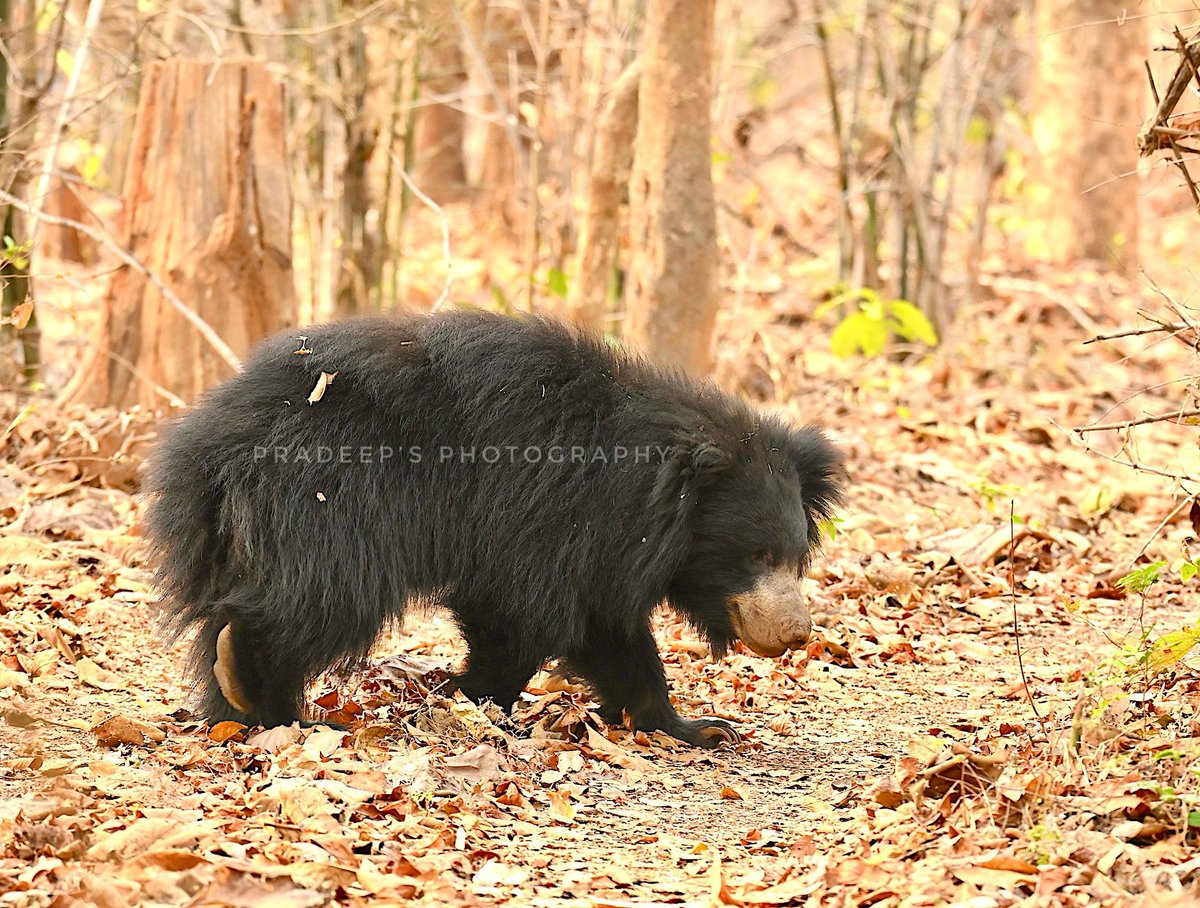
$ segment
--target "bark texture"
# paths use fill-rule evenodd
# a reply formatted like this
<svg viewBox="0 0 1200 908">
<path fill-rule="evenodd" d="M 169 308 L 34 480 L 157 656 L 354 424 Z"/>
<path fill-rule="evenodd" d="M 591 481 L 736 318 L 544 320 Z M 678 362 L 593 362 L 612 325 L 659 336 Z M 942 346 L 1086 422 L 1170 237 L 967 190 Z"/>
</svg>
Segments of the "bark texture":
<svg viewBox="0 0 1200 908">
<path fill-rule="evenodd" d="M 649 0 L 643 46 L 638 122 L 630 194 L 632 260 L 627 288 L 628 340 L 658 359 L 674 363 L 695 374 L 705 374 L 711 366 L 711 344 L 718 302 L 715 212 L 711 174 L 710 113 L 714 0 Z"/>
<path fill-rule="evenodd" d="M 638 120 L 638 94 L 641 69 L 635 62 L 617 80 L 597 126 L 593 165 L 588 186 L 586 206 L 582 219 L 578 273 L 570 288 L 568 307 L 570 317 L 575 323 L 592 331 L 604 331 L 610 313 L 620 222 L 620 212 L 631 170 Z"/>
<path fill-rule="evenodd" d="M 1127 254 L 1136 254 L 1139 188 L 1135 139 L 1138 126 L 1150 104 L 1143 65 L 1148 49 L 1144 20 L 1134 8 L 1107 0 L 1037 0 L 1035 5 L 1036 71 L 1032 103 L 1032 132 L 1037 151 L 1036 184 L 1032 190 L 1029 252 L 1039 259 L 1061 264 L 1085 259 L 1117 268 Z"/>
<path fill-rule="evenodd" d="M 416 181 L 423 191 L 439 205 L 454 201 L 463 195 L 467 180 L 463 151 L 466 123 L 463 107 L 467 76 L 456 34 L 436 35 L 422 57 L 421 90 L 424 101 L 416 116 L 414 169 Z M 433 97 L 447 101 L 432 101 Z"/>
<path fill-rule="evenodd" d="M 295 322 L 295 298 L 292 273 L 291 205 L 282 84 L 258 61 L 175 60 L 153 63 L 145 76 L 125 183 L 121 237 L 123 244 L 242 356 L 257 340 Z M 103 405 L 160 409 L 174 397 L 188 402 L 230 373 L 230 368 L 138 269 L 124 266 L 116 270 L 105 298 L 101 327 L 87 363 L 65 396 Z"/>
</svg>

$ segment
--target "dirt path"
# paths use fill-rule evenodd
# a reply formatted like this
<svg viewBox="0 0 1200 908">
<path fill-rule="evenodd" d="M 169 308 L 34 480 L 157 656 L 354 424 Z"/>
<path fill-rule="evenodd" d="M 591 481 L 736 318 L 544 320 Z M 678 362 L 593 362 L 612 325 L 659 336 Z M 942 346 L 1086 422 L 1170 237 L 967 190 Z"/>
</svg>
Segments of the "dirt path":
<svg viewBox="0 0 1200 908">
<path fill-rule="evenodd" d="M 908 738 L 936 727 L 950 727 L 988 698 L 990 672 L 963 673 L 960 667 L 904 665 L 882 673 L 815 661 L 794 683 L 802 690 L 799 703 L 740 716 L 754 743 L 710 754 L 672 746 L 639 747 L 626 732 L 613 735 L 639 766 L 631 770 L 589 759 L 588 770 L 567 775 L 575 813 L 571 821 L 544 825 L 507 820 L 488 830 L 477 845 L 505 867 L 537 868 L 534 876 L 507 886 L 513 896 L 536 889 L 539 903 L 570 902 L 579 886 L 599 899 L 705 900 L 712 886 L 708 871 L 713 853 L 720 854 L 727 878 L 737 884 L 777 878 L 797 841 L 816 849 L 834 842 L 853 819 L 859 793 L 904 755 Z M 43 766 L 9 774 L 3 781 L 6 821 L 33 804 L 35 815 L 49 803 L 70 813 L 80 808 L 66 792 L 85 794 L 92 817 L 84 841 L 94 849 L 107 830 L 195 799 L 196 772 L 145 765 L 143 748 L 98 748 L 91 726 L 113 713 L 166 729 L 173 745 L 208 748 L 212 744 L 169 719 L 169 709 L 183 698 L 172 657 L 157 644 L 148 607 L 107 600 L 84 609 L 88 640 L 103 642 L 112 691 L 66 689 L 20 701 L 19 710 L 37 721 L 27 732 L 7 739 L 5 760 L 37 753 Z M 458 648 L 443 621 L 424 627 L 422 650 L 451 651 Z M 515 771 L 502 776 L 516 780 L 528 799 L 556 787 L 539 783 L 540 773 Z M 521 762 L 542 764 L 536 743 L 513 736 L 511 743 Z M 791 719 L 796 732 L 782 735 L 764 723 L 768 712 Z M 686 689 L 694 665 L 670 668 L 678 687 Z M 731 658 L 737 670 L 765 661 L 741 653 Z M 717 683 L 729 665 L 707 665 L 701 671 Z M 100 792 L 112 796 L 115 786 L 121 800 L 114 806 L 95 799 Z M 72 878 L 85 894 L 96 880 L 85 875 Z"/>
</svg>

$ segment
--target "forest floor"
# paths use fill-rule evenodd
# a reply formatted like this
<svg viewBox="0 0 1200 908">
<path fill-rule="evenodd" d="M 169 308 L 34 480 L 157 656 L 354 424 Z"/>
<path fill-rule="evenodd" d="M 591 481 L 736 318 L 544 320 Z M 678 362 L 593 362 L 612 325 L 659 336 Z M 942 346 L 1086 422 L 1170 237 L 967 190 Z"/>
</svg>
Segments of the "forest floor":
<svg viewBox="0 0 1200 908">
<path fill-rule="evenodd" d="M 208 729 L 189 716 L 179 650 L 161 644 L 138 526 L 139 504 L 126 488 L 152 427 L 144 420 L 0 397 L 0 605 L 0 905 L 185 905 L 464 904 L 960 906 L 1194 904 L 1200 872 L 1200 676 L 1179 653 L 1196 621 L 1196 580 L 1180 580 L 1180 558 L 1195 559 L 1195 530 L 1166 473 L 1200 476 L 1194 427 L 1160 426 L 1090 435 L 1090 452 L 1070 430 L 1180 408 L 1182 377 L 1197 370 L 1185 346 L 1153 335 L 1084 346 L 1097 331 L 1137 326 L 1137 288 L 1077 273 L 1068 286 L 1030 280 L 998 282 L 941 349 L 918 360 L 841 361 L 826 353 L 828 326 L 807 323 L 770 304 L 727 312 L 721 328 L 720 381 L 793 417 L 831 426 L 848 452 L 852 484 L 844 517 L 809 581 L 818 631 L 807 649 L 773 661 L 739 650 L 717 663 L 668 615 L 659 620 L 659 639 L 681 712 L 725 715 L 747 734 L 739 747 L 708 752 L 603 725 L 586 693 L 537 678 L 513 720 L 488 715 L 436 688 L 463 651 L 444 616 L 418 615 L 382 643 L 370 669 L 312 691 L 320 703 L 353 717 L 353 731 Z M 1116 583 L 1133 568 L 1168 562 L 1143 593 Z"/>
</svg>

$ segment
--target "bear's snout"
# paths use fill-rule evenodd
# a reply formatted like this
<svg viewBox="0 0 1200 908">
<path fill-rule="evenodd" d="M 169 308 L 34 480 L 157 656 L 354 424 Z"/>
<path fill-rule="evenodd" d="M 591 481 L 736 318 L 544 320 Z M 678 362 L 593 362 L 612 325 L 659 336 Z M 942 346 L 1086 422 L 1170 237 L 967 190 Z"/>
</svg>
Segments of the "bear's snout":
<svg viewBox="0 0 1200 908">
<path fill-rule="evenodd" d="M 733 598 L 729 604 L 730 617 L 738 637 L 754 652 L 762 656 L 778 657 L 787 650 L 801 646 L 808 641 L 811 630 L 811 619 L 796 575 L 787 569 L 777 569 L 762 575 L 749 591 Z"/>
</svg>

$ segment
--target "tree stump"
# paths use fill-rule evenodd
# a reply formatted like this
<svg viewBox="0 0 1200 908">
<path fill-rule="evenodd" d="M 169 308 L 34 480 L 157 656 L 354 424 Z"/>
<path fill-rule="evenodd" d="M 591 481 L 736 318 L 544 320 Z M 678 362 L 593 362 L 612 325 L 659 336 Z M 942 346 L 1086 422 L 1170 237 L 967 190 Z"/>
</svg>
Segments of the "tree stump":
<svg viewBox="0 0 1200 908">
<path fill-rule="evenodd" d="M 294 322 L 296 309 L 292 270 L 292 217 L 283 86 L 259 61 L 179 59 L 153 63 L 145 75 L 125 182 L 119 238 L 125 249 L 216 333 L 239 357 L 260 339 Z M 99 334 L 64 397 L 101 405 L 161 409 L 173 402 L 188 401 L 233 372 L 233 366 L 163 294 L 145 272 L 124 263 L 114 274 L 105 297 Z"/>
</svg>

